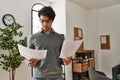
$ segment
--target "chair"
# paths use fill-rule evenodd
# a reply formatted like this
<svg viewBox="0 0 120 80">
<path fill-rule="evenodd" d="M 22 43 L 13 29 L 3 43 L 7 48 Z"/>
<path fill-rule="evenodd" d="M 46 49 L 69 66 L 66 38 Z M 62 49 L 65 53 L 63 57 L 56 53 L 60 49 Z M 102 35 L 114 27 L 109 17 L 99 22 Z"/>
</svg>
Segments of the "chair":
<svg viewBox="0 0 120 80">
<path fill-rule="evenodd" d="M 113 80 L 120 80 L 120 64 L 118 65 L 116 65 L 112 67 L 112 76 Z"/>
<path fill-rule="evenodd" d="M 106 74 L 100 71 L 97 71 L 94 69 L 90 67 L 88 68 L 88 72 L 90 80 L 113 80 L 109 78 L 105 75 Z"/>
</svg>

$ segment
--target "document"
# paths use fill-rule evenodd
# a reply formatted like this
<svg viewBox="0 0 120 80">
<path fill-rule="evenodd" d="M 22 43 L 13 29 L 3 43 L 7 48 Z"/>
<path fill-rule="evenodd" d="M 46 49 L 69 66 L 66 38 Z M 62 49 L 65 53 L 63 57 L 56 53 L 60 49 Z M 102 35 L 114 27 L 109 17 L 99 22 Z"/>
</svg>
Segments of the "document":
<svg viewBox="0 0 120 80">
<path fill-rule="evenodd" d="M 25 57 L 27 59 L 33 58 L 35 59 L 42 60 L 40 59 L 45 59 L 46 58 L 47 50 L 37 50 L 28 48 L 18 44 L 18 48 L 21 56 Z"/>
<path fill-rule="evenodd" d="M 75 55 L 75 53 L 81 45 L 83 41 L 84 40 L 69 41 L 71 40 L 65 40 L 63 43 L 63 45 L 61 51 L 60 58 L 67 58 L 65 57 L 73 56 L 74 53 Z"/>
</svg>

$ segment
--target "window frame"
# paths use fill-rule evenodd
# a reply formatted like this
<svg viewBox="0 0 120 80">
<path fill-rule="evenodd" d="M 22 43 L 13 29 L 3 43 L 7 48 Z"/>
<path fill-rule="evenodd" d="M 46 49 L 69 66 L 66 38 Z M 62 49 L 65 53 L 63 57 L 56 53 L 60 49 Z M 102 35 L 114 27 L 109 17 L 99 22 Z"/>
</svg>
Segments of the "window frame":
<svg viewBox="0 0 120 80">
<path fill-rule="evenodd" d="M 33 8 L 39 5 L 41 6 L 41 8 L 45 6 L 41 3 L 36 3 L 32 6 L 31 11 L 31 34 L 32 34 L 36 33 L 32 30 L 34 30 L 34 21 L 33 23 L 34 19 L 34 14 L 33 16 L 34 12 L 37 12 L 41 9 L 37 10 Z M 37 23 L 40 24 L 40 23 L 41 22 Z M 38 26 L 39 27 L 42 25 Z M 38 15 L 37 14 L 37 16 L 38 16 Z"/>
</svg>

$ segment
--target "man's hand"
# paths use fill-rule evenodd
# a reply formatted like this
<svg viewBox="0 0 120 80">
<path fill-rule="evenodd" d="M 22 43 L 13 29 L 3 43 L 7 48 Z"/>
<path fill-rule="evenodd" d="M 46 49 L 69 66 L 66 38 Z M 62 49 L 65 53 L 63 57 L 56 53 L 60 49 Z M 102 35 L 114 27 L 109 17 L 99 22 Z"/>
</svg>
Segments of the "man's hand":
<svg viewBox="0 0 120 80">
<path fill-rule="evenodd" d="M 33 67 L 37 64 L 38 60 L 36 59 L 31 58 L 29 61 L 29 63 L 28 63 L 30 67 Z"/>
<path fill-rule="evenodd" d="M 72 61 L 72 56 L 68 57 L 67 57 L 63 59 L 64 66 L 65 65 L 67 65 L 71 63 Z"/>
</svg>

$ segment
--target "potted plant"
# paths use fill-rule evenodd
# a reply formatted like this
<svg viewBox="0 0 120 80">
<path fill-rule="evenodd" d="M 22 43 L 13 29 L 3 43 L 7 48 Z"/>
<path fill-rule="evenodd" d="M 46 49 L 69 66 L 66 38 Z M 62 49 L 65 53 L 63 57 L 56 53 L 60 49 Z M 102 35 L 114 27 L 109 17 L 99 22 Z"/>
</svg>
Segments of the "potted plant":
<svg viewBox="0 0 120 80">
<path fill-rule="evenodd" d="M 14 22 L 16 23 L 14 23 L 10 25 L 6 26 L 6 28 L 2 29 L 1 27 L 0 30 L 0 49 L 5 50 L 9 53 L 7 54 L 0 54 L 0 65 L 2 68 L 3 69 L 9 72 L 9 80 L 14 80 L 15 78 L 15 74 L 16 68 L 18 68 L 21 64 L 24 59 L 20 54 L 18 48 L 17 44 L 20 44 L 24 46 L 27 46 L 27 39 L 25 36 L 23 39 L 23 32 L 18 30 L 23 27 L 24 26 L 22 26 L 18 23 Z M 20 38 L 18 39 L 20 40 L 15 40 L 15 37 L 17 37 L 17 39 Z"/>
</svg>

